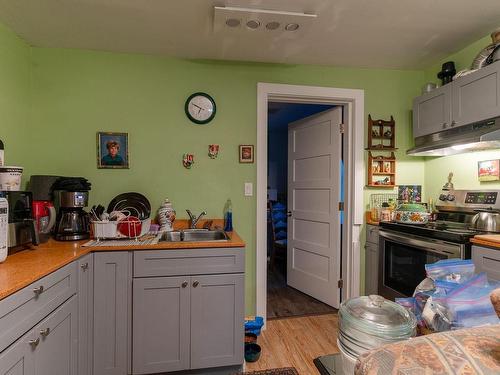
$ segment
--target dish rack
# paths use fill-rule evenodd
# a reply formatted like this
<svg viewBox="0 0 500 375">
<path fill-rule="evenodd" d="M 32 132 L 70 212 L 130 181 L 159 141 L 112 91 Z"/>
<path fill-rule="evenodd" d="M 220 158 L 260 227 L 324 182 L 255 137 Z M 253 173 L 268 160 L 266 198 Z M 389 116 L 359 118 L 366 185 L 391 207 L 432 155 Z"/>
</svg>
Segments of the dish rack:
<svg viewBox="0 0 500 375">
<path fill-rule="evenodd" d="M 392 200 L 396 203 L 398 198 L 398 194 L 372 194 L 370 197 L 370 205 L 371 219 L 374 221 L 378 221 L 380 220 L 380 216 L 381 210 L 383 203 L 388 203 Z"/>
<path fill-rule="evenodd" d="M 141 221 L 141 229 L 140 233 L 134 233 L 135 225 L 139 222 L 135 221 L 122 220 L 118 221 L 91 221 L 93 237 L 98 241 L 108 239 L 127 239 L 131 238 L 136 240 L 140 237 L 148 233 L 150 229 L 151 225 L 151 219 L 149 218 Z M 122 234 L 118 229 L 118 225 L 122 225 L 124 224 L 128 225 L 128 232 L 132 234 L 131 236 L 127 236 Z"/>
</svg>

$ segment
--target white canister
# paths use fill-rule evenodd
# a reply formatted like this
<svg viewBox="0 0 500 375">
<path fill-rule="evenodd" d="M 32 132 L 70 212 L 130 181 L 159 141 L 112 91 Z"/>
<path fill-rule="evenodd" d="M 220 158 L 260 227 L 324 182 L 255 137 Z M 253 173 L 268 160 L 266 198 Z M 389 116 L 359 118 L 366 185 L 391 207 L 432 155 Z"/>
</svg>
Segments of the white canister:
<svg viewBox="0 0 500 375">
<path fill-rule="evenodd" d="M 21 190 L 21 178 L 23 171 L 23 167 L 9 166 L 0 166 L 0 190 L 7 191 L 17 191 Z"/>
<path fill-rule="evenodd" d="M 161 232 L 168 231 L 172 231 L 173 229 L 173 221 L 174 223 L 176 213 L 171 203 L 168 199 L 166 199 L 159 209 L 158 212 L 159 222 L 161 226 L 160 229 Z"/>
</svg>

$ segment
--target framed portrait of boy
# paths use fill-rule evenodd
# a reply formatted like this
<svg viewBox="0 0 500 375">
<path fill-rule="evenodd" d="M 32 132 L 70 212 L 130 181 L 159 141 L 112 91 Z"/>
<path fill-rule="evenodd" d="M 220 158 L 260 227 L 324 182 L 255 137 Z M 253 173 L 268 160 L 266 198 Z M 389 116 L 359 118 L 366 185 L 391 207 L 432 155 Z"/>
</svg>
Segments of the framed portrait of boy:
<svg viewBox="0 0 500 375">
<path fill-rule="evenodd" d="M 254 146 L 252 145 L 239 145 L 239 162 L 242 163 L 253 163 L 254 161 Z"/>
<path fill-rule="evenodd" d="M 128 133 L 108 132 L 97 132 L 97 166 L 101 169 L 129 169 L 128 137 Z"/>
</svg>

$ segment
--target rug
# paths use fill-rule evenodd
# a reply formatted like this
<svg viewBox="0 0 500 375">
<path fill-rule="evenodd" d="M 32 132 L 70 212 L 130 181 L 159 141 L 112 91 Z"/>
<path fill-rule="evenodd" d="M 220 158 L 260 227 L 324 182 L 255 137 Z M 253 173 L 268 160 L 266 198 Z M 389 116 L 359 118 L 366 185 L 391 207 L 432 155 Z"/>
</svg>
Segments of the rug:
<svg viewBox="0 0 500 375">
<path fill-rule="evenodd" d="M 289 367 L 285 368 L 280 368 L 264 370 L 240 373 L 240 375 L 299 375 L 296 369 L 292 367 Z"/>
</svg>

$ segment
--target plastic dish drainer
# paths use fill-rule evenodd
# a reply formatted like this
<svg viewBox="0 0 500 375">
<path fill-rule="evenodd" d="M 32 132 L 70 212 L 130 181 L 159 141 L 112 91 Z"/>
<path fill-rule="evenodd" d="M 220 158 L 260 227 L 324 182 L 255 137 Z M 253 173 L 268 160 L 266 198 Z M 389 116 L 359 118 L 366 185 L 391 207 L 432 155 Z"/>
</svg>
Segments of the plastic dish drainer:
<svg viewBox="0 0 500 375">
<path fill-rule="evenodd" d="M 151 223 L 151 219 L 149 218 L 141 221 L 141 229 L 140 233 L 134 233 L 135 225 L 139 222 L 135 221 L 122 220 L 118 221 L 92 221 L 93 236 L 96 240 L 113 239 L 126 239 L 131 238 L 136 240 L 140 237 L 148 233 L 150 229 Z M 134 235 L 126 236 L 121 233 L 118 229 L 118 225 L 125 225 L 129 225 L 128 232 Z"/>
</svg>

